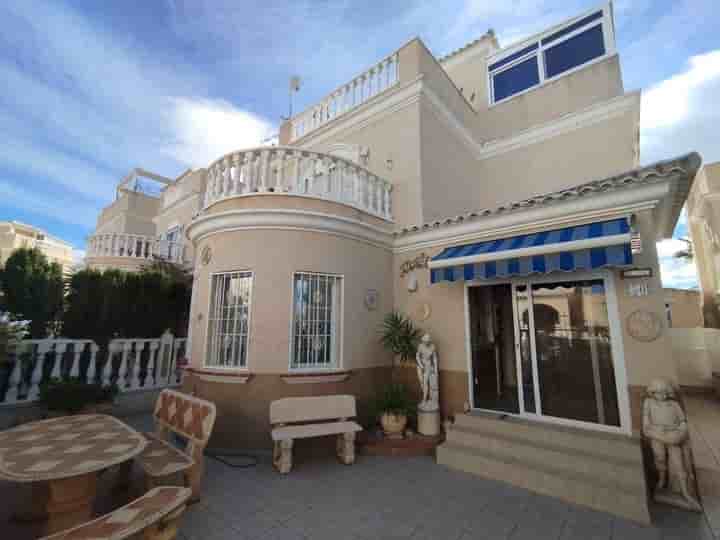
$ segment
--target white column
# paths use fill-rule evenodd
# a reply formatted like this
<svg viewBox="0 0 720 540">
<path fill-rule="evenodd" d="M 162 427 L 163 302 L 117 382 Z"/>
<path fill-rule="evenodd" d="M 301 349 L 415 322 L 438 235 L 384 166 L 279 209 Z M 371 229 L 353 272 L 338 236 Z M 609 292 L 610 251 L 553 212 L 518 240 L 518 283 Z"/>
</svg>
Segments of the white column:
<svg viewBox="0 0 720 540">
<path fill-rule="evenodd" d="M 286 151 L 282 149 L 277 150 L 278 163 L 277 182 L 275 188 L 275 192 L 288 192 L 287 188 L 285 185 L 285 177 L 286 155 Z"/>
<path fill-rule="evenodd" d="M 242 154 L 238 152 L 232 155 L 232 163 L 234 167 L 234 179 L 232 191 L 232 195 L 242 194 L 242 168 L 243 164 L 242 159 Z"/>
<path fill-rule="evenodd" d="M 28 401 L 34 401 L 38 399 L 39 395 L 39 386 L 42 381 L 44 364 L 46 356 L 50 349 L 51 345 L 51 340 L 43 340 L 37 344 L 35 361 L 35 365 L 31 376 L 31 380 L 27 398 Z"/>
<path fill-rule="evenodd" d="M 70 370 L 70 377 L 75 378 L 79 377 L 80 359 L 84 349 L 85 344 L 78 342 L 73 343 L 73 347 L 72 364 Z"/>
<path fill-rule="evenodd" d="M 268 189 L 268 182 L 269 160 L 269 150 L 260 150 L 260 163 L 261 167 L 260 172 L 260 181 L 259 192 L 266 192 Z"/>
<path fill-rule="evenodd" d="M 152 387 L 156 386 L 158 377 L 154 370 L 159 369 L 157 366 L 156 357 L 157 351 L 159 347 L 159 343 L 154 340 L 149 343 L 149 357 L 147 366 L 146 377 L 144 383 L 144 388 Z"/>
<path fill-rule="evenodd" d="M 123 391 L 127 389 L 129 385 L 128 380 L 128 357 L 131 350 L 132 344 L 129 339 L 122 342 L 122 356 L 118 371 L 118 377 L 117 379 L 118 385 Z"/>
<path fill-rule="evenodd" d="M 113 360 L 115 355 L 122 351 L 122 345 L 114 340 L 111 340 L 108 345 L 108 354 L 103 369 L 102 378 L 102 382 L 105 386 L 111 384 L 112 380 Z M 119 366 L 117 383 L 119 388 L 122 389 L 120 382 L 119 375 L 121 366 Z"/>
<path fill-rule="evenodd" d="M 355 200 L 356 204 L 365 210 L 366 207 L 364 199 L 364 192 L 367 192 L 367 183 L 368 185 L 367 172 L 363 169 L 359 169 L 358 174 L 357 190 L 356 194 L 357 198 Z"/>
<path fill-rule="evenodd" d="M 293 184 L 294 184 L 293 190 L 297 193 L 302 193 L 302 175 L 303 155 L 302 151 L 294 151 L 295 161 L 295 176 Z"/>
<path fill-rule="evenodd" d="M 54 356 L 55 356 L 54 363 L 51 374 L 51 378 L 55 378 L 60 379 L 62 374 L 61 371 L 61 366 L 63 355 L 67 347 L 67 344 L 61 343 L 55 343 Z"/>
<path fill-rule="evenodd" d="M 93 383 L 95 379 L 96 374 L 96 370 L 97 352 L 99 351 L 99 347 L 94 343 L 89 343 L 90 353 L 90 358 L 86 374 L 86 379 L 88 383 Z"/>
<path fill-rule="evenodd" d="M 392 190 L 392 186 L 390 183 L 386 182 L 384 187 L 385 205 L 384 209 L 385 213 L 384 214 L 387 219 L 392 219 L 392 207 L 391 209 L 392 201 L 391 194 Z"/>
<path fill-rule="evenodd" d="M 12 404 L 18 401 L 20 387 L 22 376 L 22 359 L 19 355 L 15 357 L 12 369 L 8 379 L 8 385 L 5 397 L 5 404 Z"/>
<path fill-rule="evenodd" d="M 140 380 L 139 379 L 140 373 L 141 355 L 144 348 L 144 343 L 140 340 L 135 340 L 135 358 L 133 363 L 131 379 L 130 386 L 131 389 L 135 389 L 139 388 L 140 384 Z"/>
<path fill-rule="evenodd" d="M 227 197 L 230 192 L 231 186 L 230 184 L 231 180 L 230 178 L 231 174 L 231 165 L 230 160 L 227 156 L 221 160 L 223 173 L 222 180 L 222 188 L 221 197 Z"/>
</svg>

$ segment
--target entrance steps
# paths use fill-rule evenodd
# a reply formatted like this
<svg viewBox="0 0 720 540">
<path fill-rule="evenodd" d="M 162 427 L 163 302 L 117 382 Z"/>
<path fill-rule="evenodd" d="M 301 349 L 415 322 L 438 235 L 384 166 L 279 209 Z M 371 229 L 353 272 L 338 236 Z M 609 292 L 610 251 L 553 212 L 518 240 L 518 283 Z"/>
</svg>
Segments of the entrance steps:
<svg viewBox="0 0 720 540">
<path fill-rule="evenodd" d="M 436 454 L 438 463 L 449 467 L 511 484 L 533 491 L 617 515 L 646 524 L 650 524 L 650 519 L 641 445 L 639 438 L 525 420 L 515 417 L 480 413 L 459 414 L 448 431 L 445 443 L 438 447 Z"/>
</svg>

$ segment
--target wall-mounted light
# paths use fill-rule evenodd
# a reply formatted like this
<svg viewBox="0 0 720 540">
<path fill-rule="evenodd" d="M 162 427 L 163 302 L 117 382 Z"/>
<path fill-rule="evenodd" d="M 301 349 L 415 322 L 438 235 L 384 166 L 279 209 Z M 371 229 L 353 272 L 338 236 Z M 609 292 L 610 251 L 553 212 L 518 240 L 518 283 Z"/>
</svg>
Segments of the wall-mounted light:
<svg viewBox="0 0 720 540">
<path fill-rule="evenodd" d="M 386 167 L 388 170 L 392 170 L 393 166 L 393 161 L 391 158 L 387 158 L 389 159 L 386 159 Z"/>
</svg>

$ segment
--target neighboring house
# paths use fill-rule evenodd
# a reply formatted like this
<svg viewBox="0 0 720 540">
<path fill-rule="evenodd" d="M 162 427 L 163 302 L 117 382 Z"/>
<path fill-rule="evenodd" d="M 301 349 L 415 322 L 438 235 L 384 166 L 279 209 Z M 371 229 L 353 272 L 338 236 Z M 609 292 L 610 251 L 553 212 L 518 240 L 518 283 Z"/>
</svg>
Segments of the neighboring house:
<svg viewBox="0 0 720 540">
<path fill-rule="evenodd" d="M 706 326 L 720 328 L 720 312 L 718 308 L 720 297 L 720 162 L 705 164 L 700 170 L 687 200 L 688 227 L 692 241 L 693 258 L 697 269 L 699 282 L 702 293 L 702 306 Z"/>
<path fill-rule="evenodd" d="M 665 288 L 665 302 L 668 326 L 674 328 L 703 328 L 703 317 L 701 303 L 701 296 L 700 291 L 683 289 Z"/>
<path fill-rule="evenodd" d="M 204 188 L 204 171 L 187 171 L 174 180 L 142 169 L 135 169 L 117 186 L 115 202 L 103 209 L 98 218 L 95 230 L 87 239 L 86 263 L 88 268 L 103 270 L 109 268 L 136 271 L 156 257 L 191 267 L 194 253 L 192 247 L 184 238 L 184 228 L 201 208 L 202 195 Z"/>
<path fill-rule="evenodd" d="M 595 463 L 593 449 L 634 444 L 638 454 L 628 462 L 615 457 L 602 465 L 615 471 L 619 462 L 642 477 L 637 438 L 644 387 L 657 376 L 677 380 L 665 319 L 665 293 L 661 285 L 655 241 L 670 237 L 701 161 L 697 153 L 639 168 L 640 91 L 624 91 L 610 3 L 504 48 L 492 32 L 443 58 L 435 58 L 419 38 L 412 40 L 280 127 L 279 145 L 229 153 L 193 174 L 203 195 L 189 204 L 198 215 L 180 225 L 196 256 L 185 388 L 219 405 L 214 444 L 219 447 L 269 446 L 268 403 L 284 396 L 343 393 L 356 395 L 362 412 L 391 378 L 393 359 L 377 340 L 384 315 L 398 309 L 431 335 L 439 352 L 442 415 L 476 424 L 477 432 L 490 433 L 495 423 L 462 413 L 468 408 L 518 417 L 537 435 L 504 439 L 502 452 L 519 468 L 513 475 L 497 452 L 446 443 L 438 457 L 443 462 L 570 498 L 603 509 L 647 520 L 645 484 L 630 482 L 617 493 L 608 489 L 618 475 L 590 474 L 591 464 L 567 476 L 565 487 L 549 481 L 547 470 L 557 471 L 578 459 L 555 448 L 552 455 L 535 459 L 541 447 L 512 455 L 513 448 L 541 438 L 546 455 L 555 443 L 570 451 L 578 444 L 587 463 Z M 166 235 L 170 221 L 156 217 L 145 235 Z M 597 483 L 597 491 L 572 488 L 579 477 Z M 650 277 L 622 275 L 630 268 Z M 119 229 L 102 231 L 101 237 L 125 232 Z M 557 425 L 574 429 L 555 436 Z"/>
<path fill-rule="evenodd" d="M 13 252 L 19 248 L 37 248 L 52 262 L 58 263 L 62 267 L 64 276 L 70 275 L 74 269 L 73 245 L 50 235 L 42 229 L 16 221 L 0 221 L 0 267 L 2 267 Z"/>
</svg>

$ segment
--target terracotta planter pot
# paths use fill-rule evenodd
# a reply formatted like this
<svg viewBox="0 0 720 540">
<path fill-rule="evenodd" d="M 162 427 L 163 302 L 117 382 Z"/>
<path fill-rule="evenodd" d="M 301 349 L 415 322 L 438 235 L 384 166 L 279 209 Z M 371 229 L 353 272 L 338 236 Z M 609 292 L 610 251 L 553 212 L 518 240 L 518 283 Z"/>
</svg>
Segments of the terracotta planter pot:
<svg viewBox="0 0 720 540">
<path fill-rule="evenodd" d="M 407 424 L 407 416 L 403 414 L 397 414 L 386 412 L 381 415 L 380 421 L 384 432 L 387 436 L 401 436 Z"/>
</svg>

